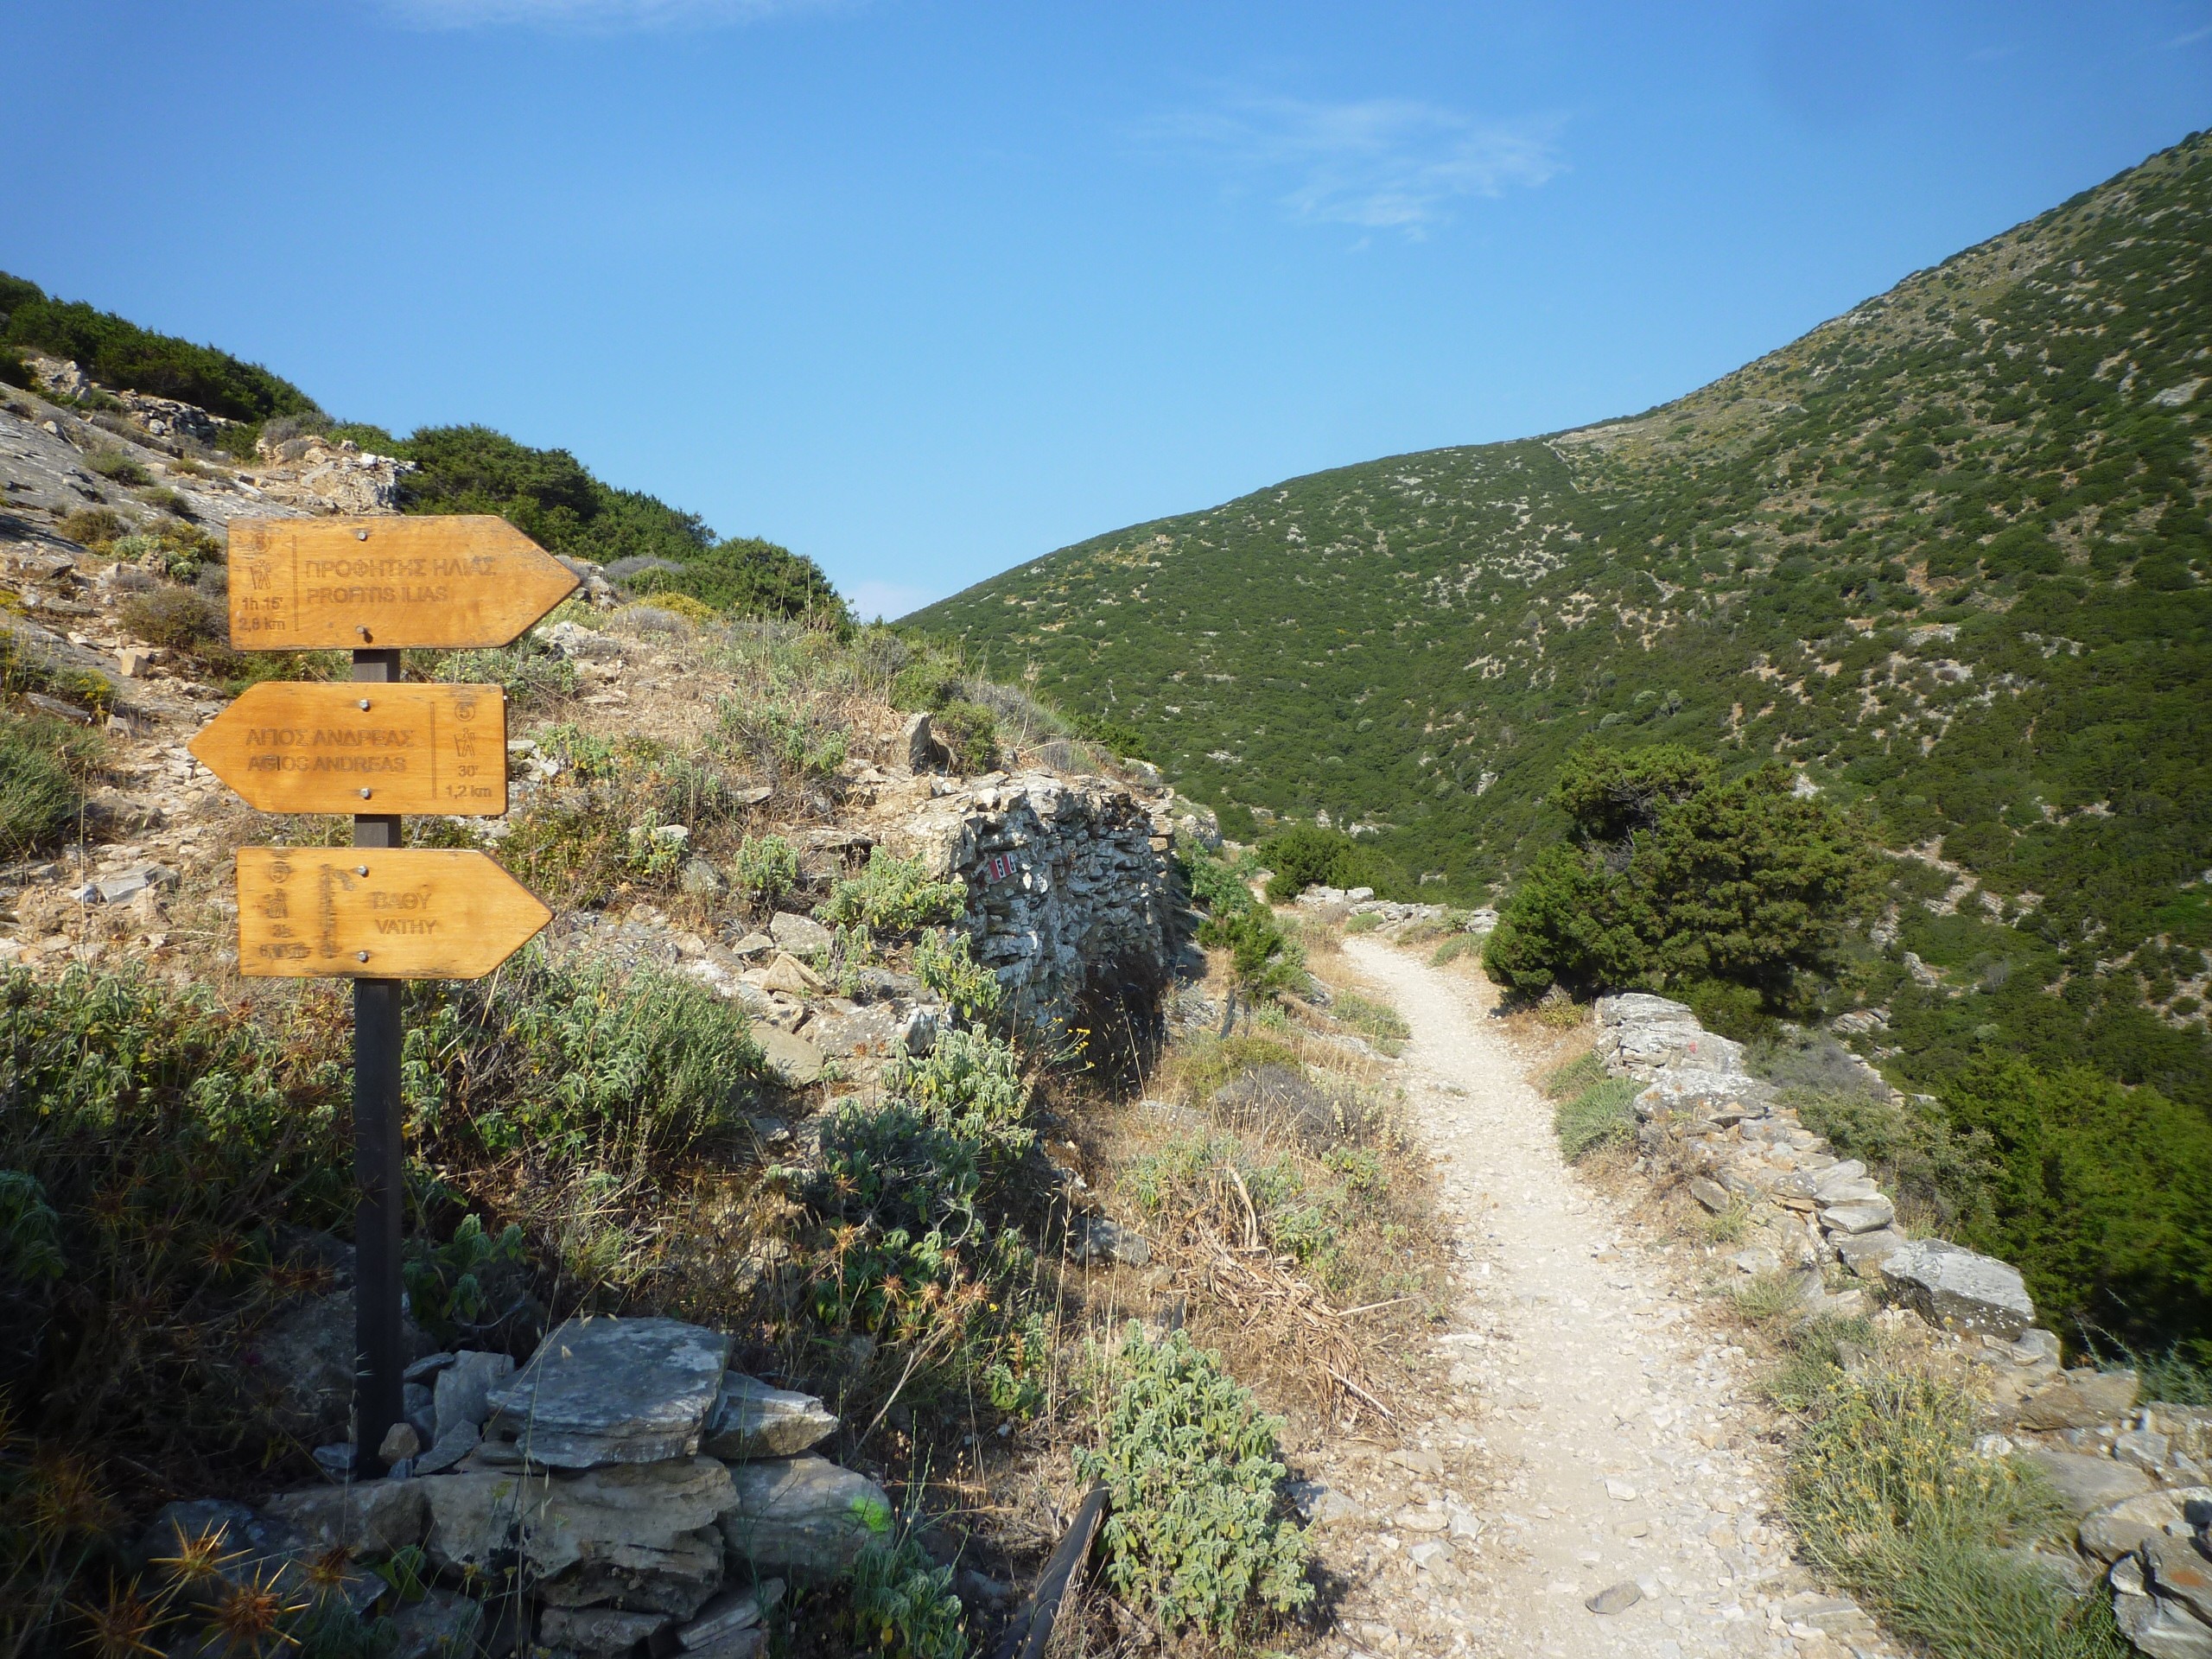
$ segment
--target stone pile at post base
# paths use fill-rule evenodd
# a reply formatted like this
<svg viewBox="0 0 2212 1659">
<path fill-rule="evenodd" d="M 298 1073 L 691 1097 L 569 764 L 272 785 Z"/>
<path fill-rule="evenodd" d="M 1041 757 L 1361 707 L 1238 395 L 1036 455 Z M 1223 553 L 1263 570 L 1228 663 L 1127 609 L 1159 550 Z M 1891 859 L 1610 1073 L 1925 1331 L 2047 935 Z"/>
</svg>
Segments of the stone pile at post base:
<svg viewBox="0 0 2212 1659">
<path fill-rule="evenodd" d="M 819 1400 L 728 1370 L 728 1337 L 673 1319 L 600 1317 L 563 1323 L 518 1371 L 506 1355 L 440 1354 L 410 1367 L 410 1421 L 396 1427 L 387 1447 L 405 1452 L 385 1478 L 319 1486 L 273 1496 L 257 1511 L 235 1503 L 172 1503 L 156 1516 L 142 1552 L 158 1560 L 211 1526 L 222 1533 L 229 1573 L 300 1578 L 326 1552 L 346 1552 L 349 1598 L 364 1611 L 387 1589 L 372 1565 L 418 1549 L 432 1580 L 426 1596 L 397 1608 L 396 1659 L 422 1659 L 454 1642 L 493 1653 L 527 1649 L 545 1658 L 608 1659 L 647 1643 L 664 1659 L 753 1659 L 787 1580 L 825 1580 L 844 1571 L 892 1512 L 881 1487 L 813 1450 L 838 1424 Z"/>
<path fill-rule="evenodd" d="M 1610 1073 L 1644 1084 L 1635 1101 L 1638 1154 L 1648 1171 L 1679 1177 L 1706 1210 L 1744 1214 L 1747 1243 L 1732 1260 L 1744 1274 L 1797 1273 L 1807 1315 L 1872 1313 L 1865 1289 L 1827 1290 L 1823 1269 L 1837 1263 L 1945 1333 L 1982 1381 L 1994 1415 L 1981 1450 L 2022 1452 L 2042 1468 L 2076 1522 L 2076 1557 L 2050 1556 L 2050 1569 L 2079 1584 L 2106 1578 L 2121 1630 L 2152 1659 L 2212 1659 L 2212 1408 L 2140 1401 L 2134 1372 L 2062 1368 L 2058 1338 L 2040 1327 L 2022 1275 L 2011 1265 L 1937 1238 L 1910 1239 L 1896 1224 L 1896 1206 L 1859 1160 L 1842 1159 L 1777 1098 L 1775 1087 L 1745 1071 L 1742 1046 L 1705 1029 L 1687 1006 L 1653 995 L 1623 994 L 1599 999 L 1597 1051 Z M 1887 1088 L 1869 1068 L 1869 1087 Z"/>
</svg>

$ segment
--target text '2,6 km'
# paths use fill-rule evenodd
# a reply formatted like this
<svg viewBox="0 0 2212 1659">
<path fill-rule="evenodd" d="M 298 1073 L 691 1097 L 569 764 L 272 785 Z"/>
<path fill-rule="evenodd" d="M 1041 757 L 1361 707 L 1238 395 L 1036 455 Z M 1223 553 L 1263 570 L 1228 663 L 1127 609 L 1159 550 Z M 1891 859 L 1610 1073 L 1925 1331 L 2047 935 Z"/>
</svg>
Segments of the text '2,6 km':
<svg viewBox="0 0 2212 1659">
<path fill-rule="evenodd" d="M 505 707 L 502 688 L 489 684 L 266 682 L 250 687 L 188 745 L 193 755 L 258 810 L 290 813 L 381 813 L 498 816 L 506 811 Z"/>
<path fill-rule="evenodd" d="M 576 576 L 505 520 L 490 516 L 238 520 L 230 526 L 229 602 L 232 645 L 239 650 L 434 648 L 454 649 L 505 645 L 575 589 Z"/>
</svg>

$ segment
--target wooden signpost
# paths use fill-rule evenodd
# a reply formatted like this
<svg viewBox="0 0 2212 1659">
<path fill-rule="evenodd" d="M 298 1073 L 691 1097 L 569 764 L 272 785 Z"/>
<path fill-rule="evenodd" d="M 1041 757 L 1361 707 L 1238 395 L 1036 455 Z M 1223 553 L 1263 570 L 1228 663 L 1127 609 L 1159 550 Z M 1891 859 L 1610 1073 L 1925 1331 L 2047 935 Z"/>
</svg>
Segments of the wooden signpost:
<svg viewBox="0 0 2212 1659">
<path fill-rule="evenodd" d="M 549 909 L 484 853 L 466 850 L 397 849 L 370 855 L 359 849 L 243 849 L 237 854 L 240 972 L 250 976 L 472 979 L 486 975 L 550 921 Z"/>
<path fill-rule="evenodd" d="M 251 976 L 344 977 L 354 981 L 355 1037 L 353 1111 L 357 1184 L 355 1458 L 358 1473 L 380 1473 L 379 1446 L 403 1413 L 400 1249 L 403 1214 L 401 1124 L 402 984 L 407 978 L 475 978 L 488 973 L 550 921 L 548 908 L 483 853 L 404 848 L 404 813 L 496 816 L 506 810 L 505 696 L 496 685 L 402 684 L 402 648 L 489 648 L 508 645 L 575 588 L 575 575 L 502 519 L 486 516 L 236 520 L 230 526 L 229 594 L 232 645 L 243 650 L 352 649 L 350 683 L 264 683 L 250 689 L 193 740 L 191 752 L 257 810 L 355 815 L 352 849 L 242 849 L 238 855 L 240 972 Z"/>
<path fill-rule="evenodd" d="M 251 687 L 205 728 L 188 746 L 193 755 L 256 809 L 269 812 L 340 814 L 372 810 L 383 813 L 499 816 L 506 810 L 505 692 L 496 685 L 398 684 L 377 691 L 342 683 L 265 682 Z"/>
<path fill-rule="evenodd" d="M 492 516 L 417 517 L 235 520 L 230 527 L 230 611 L 232 646 L 237 649 L 468 648 L 510 643 L 566 596 L 577 584 L 573 574 L 503 519 Z"/>
</svg>

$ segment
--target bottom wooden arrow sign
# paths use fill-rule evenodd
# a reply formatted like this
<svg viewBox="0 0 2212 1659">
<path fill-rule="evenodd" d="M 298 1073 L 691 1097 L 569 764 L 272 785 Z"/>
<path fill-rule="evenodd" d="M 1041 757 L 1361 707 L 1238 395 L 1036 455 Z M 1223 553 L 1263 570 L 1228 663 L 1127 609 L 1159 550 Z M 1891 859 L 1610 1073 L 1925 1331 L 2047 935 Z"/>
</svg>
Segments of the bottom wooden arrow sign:
<svg viewBox="0 0 2212 1659">
<path fill-rule="evenodd" d="M 236 855 L 239 912 L 239 971 L 248 976 L 473 979 L 486 975 L 550 921 L 550 910 L 486 854 L 464 849 L 243 849 Z"/>
</svg>

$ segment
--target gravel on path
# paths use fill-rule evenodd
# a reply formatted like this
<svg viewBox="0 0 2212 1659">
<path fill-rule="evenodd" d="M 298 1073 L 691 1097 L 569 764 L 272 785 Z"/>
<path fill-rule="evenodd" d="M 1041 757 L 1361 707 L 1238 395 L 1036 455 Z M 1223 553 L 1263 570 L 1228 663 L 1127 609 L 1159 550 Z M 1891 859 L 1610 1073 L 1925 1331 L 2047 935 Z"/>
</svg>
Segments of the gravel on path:
<svg viewBox="0 0 2212 1659">
<path fill-rule="evenodd" d="M 1353 1651 L 1568 1656 L 1803 1655 L 1811 1659 L 1882 1650 L 1861 1614 L 1812 1591 L 1776 1513 L 1779 1476 L 1775 1447 L 1758 1436 L 1765 1415 L 1751 1397 L 1751 1361 L 1699 1301 L 1688 1259 L 1637 1223 L 1630 1205 L 1580 1181 L 1559 1155 L 1548 1104 L 1530 1084 L 1478 978 L 1446 974 L 1379 941 L 1353 937 L 1344 949 L 1360 972 L 1389 994 L 1412 1029 L 1402 1078 L 1414 1121 L 1436 1164 L 1445 1223 L 1459 1237 L 1464 1301 L 1439 1341 L 1455 1384 L 1480 1404 L 1410 1439 L 1477 1447 L 1488 1471 L 1487 1495 L 1445 1503 L 1446 1528 L 1428 1532 L 1422 1504 L 1437 1505 L 1437 1485 L 1389 1459 L 1395 1492 L 1367 1491 L 1330 1524 L 1368 1534 L 1332 1539 L 1328 1554 L 1369 1560 L 1373 1576 L 1346 1599 L 1342 1625 Z"/>
</svg>

